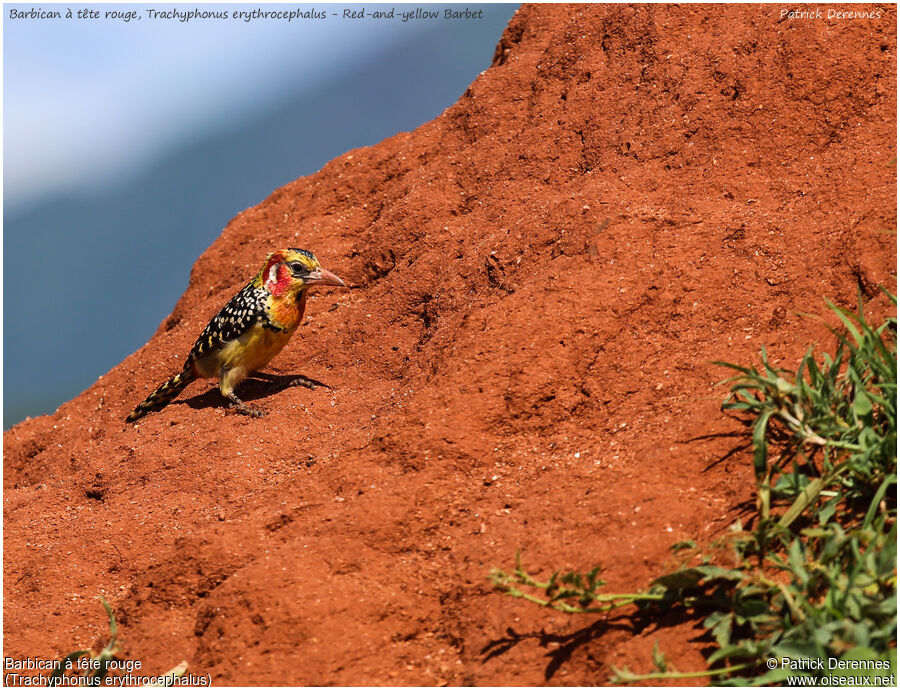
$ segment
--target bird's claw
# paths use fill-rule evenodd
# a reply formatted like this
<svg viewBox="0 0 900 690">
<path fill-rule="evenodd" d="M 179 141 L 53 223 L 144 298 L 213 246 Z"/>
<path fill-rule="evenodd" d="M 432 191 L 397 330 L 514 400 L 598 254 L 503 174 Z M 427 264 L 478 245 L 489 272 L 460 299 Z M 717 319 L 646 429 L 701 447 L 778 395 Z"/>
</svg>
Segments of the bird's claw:
<svg viewBox="0 0 900 690">
<path fill-rule="evenodd" d="M 255 418 L 260 418 L 265 416 L 265 412 L 254 408 L 244 403 L 231 403 L 228 408 L 234 410 L 240 414 Z"/>
</svg>

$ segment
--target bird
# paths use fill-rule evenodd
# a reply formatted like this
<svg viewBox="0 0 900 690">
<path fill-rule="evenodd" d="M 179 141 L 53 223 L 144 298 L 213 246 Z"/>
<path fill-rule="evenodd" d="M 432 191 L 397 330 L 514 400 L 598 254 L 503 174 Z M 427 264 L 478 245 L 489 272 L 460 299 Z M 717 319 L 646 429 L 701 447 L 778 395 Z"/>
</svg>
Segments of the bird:
<svg viewBox="0 0 900 690">
<path fill-rule="evenodd" d="M 303 320 L 308 290 L 322 286 L 344 287 L 345 283 L 337 275 L 323 268 L 311 251 L 289 247 L 271 252 L 260 270 L 211 320 L 199 337 L 185 360 L 182 370 L 161 385 L 128 415 L 126 422 L 134 422 L 151 412 L 160 410 L 173 401 L 189 383 L 198 378 L 219 378 L 219 391 L 237 412 L 252 417 L 261 417 L 265 413 L 248 405 L 235 394 L 235 387 L 250 374 L 263 368 L 282 350 Z M 302 385 L 312 388 L 322 384 L 298 375 L 287 385 Z"/>
</svg>

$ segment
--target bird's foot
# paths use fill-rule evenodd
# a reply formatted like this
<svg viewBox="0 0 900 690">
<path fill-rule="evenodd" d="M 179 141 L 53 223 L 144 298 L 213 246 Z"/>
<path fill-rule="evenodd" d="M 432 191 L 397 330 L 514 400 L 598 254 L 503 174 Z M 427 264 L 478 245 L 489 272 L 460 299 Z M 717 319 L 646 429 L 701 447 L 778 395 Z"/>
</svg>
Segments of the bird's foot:
<svg viewBox="0 0 900 690">
<path fill-rule="evenodd" d="M 255 418 L 260 418 L 266 415 L 265 412 L 252 407 L 246 404 L 236 405 L 238 404 L 230 404 L 229 409 L 235 410 L 240 414 Z"/>
<path fill-rule="evenodd" d="M 233 393 L 227 396 L 231 403 L 228 408 L 234 410 L 241 414 L 255 418 L 259 418 L 265 416 L 265 412 L 252 407 L 241 400 Z"/>
</svg>

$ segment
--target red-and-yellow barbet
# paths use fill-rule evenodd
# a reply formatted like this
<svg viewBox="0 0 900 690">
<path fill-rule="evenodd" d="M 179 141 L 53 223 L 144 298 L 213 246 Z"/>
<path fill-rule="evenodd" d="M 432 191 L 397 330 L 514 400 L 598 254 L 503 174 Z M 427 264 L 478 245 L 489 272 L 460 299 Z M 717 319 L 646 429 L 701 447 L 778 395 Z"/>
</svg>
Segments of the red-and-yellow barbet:
<svg viewBox="0 0 900 690">
<path fill-rule="evenodd" d="M 344 282 L 333 273 L 321 267 L 315 256 L 307 250 L 291 248 L 270 253 L 258 274 L 222 308 L 202 332 L 186 359 L 182 370 L 158 388 L 127 417 L 126 422 L 134 422 L 149 412 L 160 410 L 171 402 L 195 378 L 218 378 L 220 391 L 238 412 L 255 417 L 262 416 L 262 412 L 251 407 L 237 397 L 233 389 L 247 376 L 263 367 L 282 350 L 302 321 L 308 290 L 320 286 L 344 286 Z M 304 377 L 296 377 L 290 383 L 314 388 L 317 383 Z"/>
</svg>

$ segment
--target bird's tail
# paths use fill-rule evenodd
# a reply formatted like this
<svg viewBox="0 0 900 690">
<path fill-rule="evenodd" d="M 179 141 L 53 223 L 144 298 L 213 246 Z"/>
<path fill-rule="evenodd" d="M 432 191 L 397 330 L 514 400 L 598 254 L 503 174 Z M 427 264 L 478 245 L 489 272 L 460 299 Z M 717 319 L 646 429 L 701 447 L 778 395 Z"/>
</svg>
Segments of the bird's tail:
<svg viewBox="0 0 900 690">
<path fill-rule="evenodd" d="M 186 368 L 181 372 L 175 375 L 156 389 L 147 399 L 136 407 L 126 419 L 126 422 L 134 422 L 150 412 L 160 410 L 173 401 L 180 393 L 196 376 L 192 368 Z"/>
</svg>

